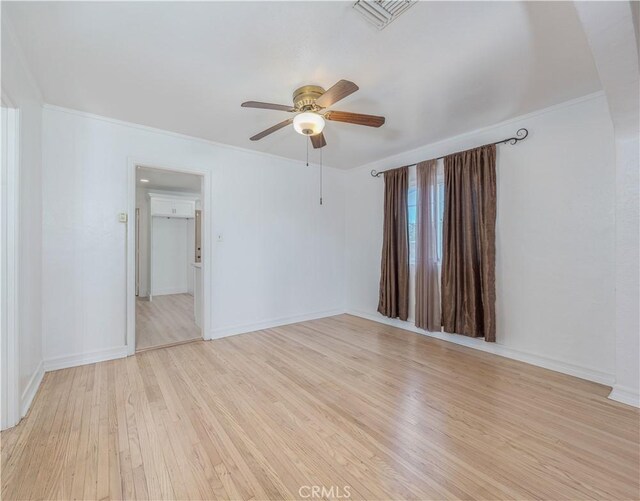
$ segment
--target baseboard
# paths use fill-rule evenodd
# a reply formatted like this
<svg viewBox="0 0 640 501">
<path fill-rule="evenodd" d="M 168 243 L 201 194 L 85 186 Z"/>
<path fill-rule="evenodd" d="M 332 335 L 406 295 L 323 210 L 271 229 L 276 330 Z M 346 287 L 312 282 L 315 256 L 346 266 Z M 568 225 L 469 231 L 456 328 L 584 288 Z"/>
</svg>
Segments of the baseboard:
<svg viewBox="0 0 640 501">
<path fill-rule="evenodd" d="M 126 345 L 121 347 L 111 348 L 103 350 L 60 357 L 45 360 L 44 365 L 45 372 L 48 372 L 61 369 L 89 364 L 99 362 L 127 357 L 128 353 Z"/>
<path fill-rule="evenodd" d="M 20 416 L 24 417 L 27 413 L 33 401 L 44 376 L 44 363 L 41 361 L 34 372 L 21 396 L 20 409 L 21 413 Z"/>
<path fill-rule="evenodd" d="M 189 293 L 189 292 L 187 287 L 183 287 L 181 288 L 170 288 L 160 289 L 153 292 L 152 296 L 170 295 L 177 294 L 185 294 Z"/>
<path fill-rule="evenodd" d="M 488 343 L 481 339 L 476 339 L 460 335 L 437 332 L 430 332 L 417 328 L 413 324 L 396 319 L 392 319 L 376 314 L 355 310 L 348 310 L 347 313 L 356 316 L 416 333 L 486 352 L 490 353 L 569 375 L 609 386 L 613 385 L 615 381 L 615 376 L 610 374 L 558 360 L 524 352 L 493 343 Z"/>
<path fill-rule="evenodd" d="M 609 399 L 626 404 L 636 407 L 640 407 L 640 395 L 637 389 L 622 385 L 614 385 L 612 390 L 608 397 Z"/>
<path fill-rule="evenodd" d="M 210 339 L 218 339 L 234 335 L 242 334 L 291 324 L 301 322 L 338 315 L 345 313 L 344 309 L 329 310 L 307 314 L 288 317 L 283 317 L 260 322 L 252 323 L 220 328 L 212 330 Z"/>
</svg>

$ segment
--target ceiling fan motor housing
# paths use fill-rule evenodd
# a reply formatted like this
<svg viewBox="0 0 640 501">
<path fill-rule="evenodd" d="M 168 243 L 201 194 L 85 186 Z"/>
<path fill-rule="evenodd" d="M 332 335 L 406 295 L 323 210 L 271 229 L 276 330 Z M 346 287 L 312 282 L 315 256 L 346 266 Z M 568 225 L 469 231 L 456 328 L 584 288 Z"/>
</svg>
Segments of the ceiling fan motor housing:
<svg viewBox="0 0 640 501">
<path fill-rule="evenodd" d="M 293 94 L 294 109 L 301 111 L 316 111 L 318 107 L 316 107 L 315 102 L 325 91 L 322 87 L 313 85 L 306 85 L 295 90 Z"/>
</svg>

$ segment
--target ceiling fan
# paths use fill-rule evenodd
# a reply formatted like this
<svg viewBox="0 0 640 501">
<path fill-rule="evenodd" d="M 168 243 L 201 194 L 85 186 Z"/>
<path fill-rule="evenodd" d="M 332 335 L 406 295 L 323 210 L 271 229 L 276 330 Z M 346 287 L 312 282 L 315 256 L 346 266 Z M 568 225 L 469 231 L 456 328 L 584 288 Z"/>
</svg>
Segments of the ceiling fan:
<svg viewBox="0 0 640 501">
<path fill-rule="evenodd" d="M 256 141 L 291 124 L 298 133 L 309 136 L 314 148 L 322 148 L 327 144 L 323 133 L 326 120 L 342 122 L 373 127 L 381 127 L 385 122 L 385 117 L 330 110 L 328 108 L 359 89 L 357 85 L 347 80 L 341 80 L 326 91 L 321 87 L 313 85 L 306 85 L 295 90 L 293 94 L 293 106 L 275 104 L 252 101 L 243 102 L 241 107 L 278 110 L 296 114 L 295 116 L 279 123 L 251 137 L 250 141 Z"/>
</svg>

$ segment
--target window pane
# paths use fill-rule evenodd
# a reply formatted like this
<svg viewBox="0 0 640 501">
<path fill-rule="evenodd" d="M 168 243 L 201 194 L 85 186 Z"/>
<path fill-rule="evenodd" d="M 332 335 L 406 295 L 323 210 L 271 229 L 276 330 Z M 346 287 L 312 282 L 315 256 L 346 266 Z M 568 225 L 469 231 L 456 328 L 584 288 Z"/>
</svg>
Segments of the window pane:
<svg viewBox="0 0 640 501">
<path fill-rule="evenodd" d="M 409 220 L 408 224 L 409 246 L 409 258 L 411 263 L 415 263 L 415 248 L 416 226 L 416 206 L 408 207 Z"/>
<path fill-rule="evenodd" d="M 416 205 L 417 191 L 415 187 L 410 187 L 408 193 L 408 206 L 414 206 Z"/>
<path fill-rule="evenodd" d="M 441 262 L 443 254 L 443 229 L 444 207 L 444 182 L 438 183 L 437 196 L 437 218 L 438 222 L 437 233 L 437 251 L 438 261 Z"/>
</svg>

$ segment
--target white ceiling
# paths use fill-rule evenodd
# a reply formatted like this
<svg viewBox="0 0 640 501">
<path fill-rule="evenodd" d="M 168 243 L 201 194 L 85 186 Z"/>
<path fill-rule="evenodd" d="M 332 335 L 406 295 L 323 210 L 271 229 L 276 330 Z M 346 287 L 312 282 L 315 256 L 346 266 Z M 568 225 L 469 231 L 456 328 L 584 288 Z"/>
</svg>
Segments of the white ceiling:
<svg viewBox="0 0 640 501">
<path fill-rule="evenodd" d="M 354 81 L 361 90 L 343 100 L 335 109 L 387 116 L 387 123 L 379 129 L 329 122 L 325 134 L 329 146 L 323 150 L 325 165 L 349 168 L 599 90 L 600 86 L 594 63 L 572 2 L 419 2 L 382 32 L 369 25 L 352 8 L 350 2 L 2 2 L 2 8 L 17 34 L 29 64 L 48 103 L 297 159 L 305 158 L 305 139 L 287 127 L 254 144 L 247 138 L 289 116 L 284 112 L 240 108 L 241 101 L 253 100 L 290 104 L 293 89 L 307 83 L 328 87 L 342 78 Z"/>
<path fill-rule="evenodd" d="M 160 190 L 190 193 L 201 193 L 201 176 L 197 175 L 145 167 L 138 167 L 136 170 L 136 183 L 139 187 L 151 190 Z M 145 179 L 149 182 L 141 182 L 141 179 Z"/>
</svg>

